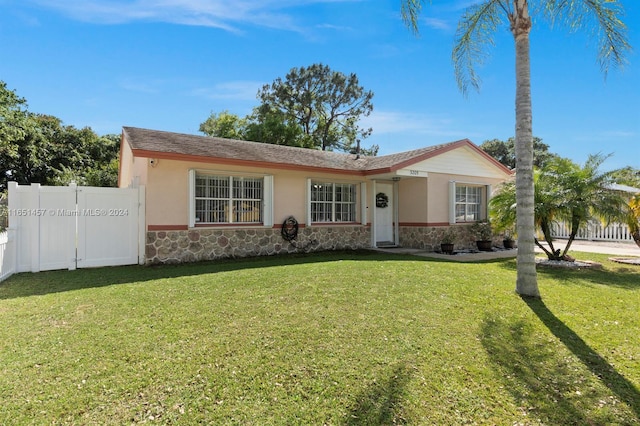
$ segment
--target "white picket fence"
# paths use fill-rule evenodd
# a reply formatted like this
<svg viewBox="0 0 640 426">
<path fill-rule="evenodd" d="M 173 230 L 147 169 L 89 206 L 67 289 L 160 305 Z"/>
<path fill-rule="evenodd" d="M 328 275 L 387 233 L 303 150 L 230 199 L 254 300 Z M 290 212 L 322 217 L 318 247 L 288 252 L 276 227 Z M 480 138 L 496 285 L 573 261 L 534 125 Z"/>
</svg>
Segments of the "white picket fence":
<svg viewBox="0 0 640 426">
<path fill-rule="evenodd" d="M 601 241 L 622 242 L 634 242 L 634 241 L 628 226 L 624 224 L 615 223 L 604 226 L 599 222 L 589 222 L 587 226 L 581 229 L 576 237 L 579 240 Z M 570 228 L 564 223 L 554 222 L 552 226 L 552 234 L 554 238 L 569 238 L 570 232 Z"/>
<path fill-rule="evenodd" d="M 21 185 L 11 181 L 8 186 L 9 191 L 8 204 L 9 228 L 0 235 L 0 281 L 17 272 L 36 272 L 48 270 L 124 265 L 144 263 L 145 231 L 145 190 L 143 186 L 136 188 L 111 188 L 79 187 L 73 184 L 65 187 L 50 187 L 37 184 Z"/>
</svg>

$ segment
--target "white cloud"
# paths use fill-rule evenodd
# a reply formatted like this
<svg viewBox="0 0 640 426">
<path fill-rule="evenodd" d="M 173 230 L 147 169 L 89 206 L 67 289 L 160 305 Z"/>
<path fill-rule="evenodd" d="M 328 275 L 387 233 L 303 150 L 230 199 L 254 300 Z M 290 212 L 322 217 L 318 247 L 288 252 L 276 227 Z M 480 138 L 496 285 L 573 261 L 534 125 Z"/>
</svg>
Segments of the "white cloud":
<svg viewBox="0 0 640 426">
<path fill-rule="evenodd" d="M 340 32 L 353 32 L 354 28 L 346 26 L 341 26 L 325 23 L 326 24 L 320 24 L 315 26 L 317 27 L 315 28 L 332 30 Z"/>
<path fill-rule="evenodd" d="M 374 134 L 396 134 L 409 133 L 422 135 L 439 136 L 455 136 L 461 133 L 458 129 L 453 129 L 453 120 L 447 117 L 424 114 L 390 111 L 378 111 L 374 110 L 369 116 L 364 118 L 360 121 L 360 125 L 367 128 L 372 127 Z"/>
<path fill-rule="evenodd" d="M 423 20 L 426 26 L 431 28 L 448 32 L 453 30 L 454 28 L 449 21 L 443 19 L 433 18 L 428 18 L 428 17 Z"/>
<path fill-rule="evenodd" d="M 461 10 L 466 9 L 477 4 L 484 2 L 486 0 L 458 0 L 458 1 L 454 3 L 454 9 L 457 10 Z"/>
<path fill-rule="evenodd" d="M 192 90 L 191 94 L 195 96 L 202 97 L 208 99 L 239 100 L 250 100 L 255 101 L 258 91 L 264 84 L 264 82 L 251 81 L 231 81 L 217 84 L 212 87 L 200 88 Z"/>
<path fill-rule="evenodd" d="M 618 130 L 610 130 L 612 131 L 607 131 L 601 132 L 599 136 L 603 139 L 614 139 L 629 138 L 633 138 L 637 137 L 637 133 L 632 131 Z"/>
<path fill-rule="evenodd" d="M 457 120 L 442 114 L 417 113 L 397 111 L 386 111 L 374 110 L 369 117 L 360 120 L 359 125 L 365 128 L 371 127 L 373 131 L 371 137 L 365 140 L 364 145 L 377 144 L 381 147 L 378 155 L 385 155 L 467 138 L 476 138 L 481 136 L 475 131 L 470 131 Z"/>
<path fill-rule="evenodd" d="M 241 25 L 247 24 L 284 30 L 303 32 L 304 26 L 297 23 L 291 14 L 286 13 L 286 9 L 318 3 L 348 2 L 357 0 L 233 0 L 124 0 L 27 0 L 42 7 L 56 10 L 74 19 L 89 22 L 107 24 L 118 24 L 138 21 L 161 22 L 185 25 L 214 27 L 229 31 L 238 32 Z"/>
<path fill-rule="evenodd" d="M 571 136 L 575 141 L 580 142 L 603 143 L 601 142 L 618 143 L 624 142 L 629 139 L 635 139 L 639 136 L 637 132 L 626 130 L 605 130 L 603 131 L 593 131 L 586 133 L 575 133 Z M 608 148 L 608 144 L 605 148 L 605 152 Z"/>
</svg>

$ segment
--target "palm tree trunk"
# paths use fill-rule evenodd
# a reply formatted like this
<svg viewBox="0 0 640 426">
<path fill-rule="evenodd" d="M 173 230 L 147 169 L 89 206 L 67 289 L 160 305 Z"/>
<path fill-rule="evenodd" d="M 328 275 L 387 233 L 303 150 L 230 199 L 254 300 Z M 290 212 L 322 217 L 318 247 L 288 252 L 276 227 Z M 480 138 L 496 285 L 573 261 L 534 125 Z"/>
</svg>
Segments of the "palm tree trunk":
<svg viewBox="0 0 640 426">
<path fill-rule="evenodd" d="M 534 238 L 535 245 L 539 247 L 547 256 L 549 260 L 553 260 L 553 249 L 551 246 L 551 251 L 550 251 L 541 244 L 537 238 Z"/>
<path fill-rule="evenodd" d="M 636 244 L 640 247 L 640 194 L 637 194 L 630 200 L 629 205 L 630 209 L 629 214 L 627 221 L 631 235 Z"/>
<path fill-rule="evenodd" d="M 630 233 L 635 243 L 640 247 L 640 218 L 636 219 L 635 216 L 632 215 L 628 222 Z"/>
<path fill-rule="evenodd" d="M 540 225 L 540 229 L 541 227 L 545 240 L 549 247 L 550 251 L 544 250 L 549 260 L 557 260 L 560 250 L 556 250 L 554 246 L 553 241 L 550 223 L 547 219 L 542 219 Z M 536 244 L 538 247 L 542 247 L 540 243 L 536 240 Z"/>
<path fill-rule="evenodd" d="M 516 292 L 522 296 L 540 297 L 537 280 L 535 257 L 534 193 L 533 170 L 533 145 L 530 61 L 529 35 L 531 27 L 531 19 L 528 13 L 527 0 L 513 0 L 515 10 L 510 16 L 511 30 L 515 39 L 516 63 L 516 100 L 515 104 L 516 116 L 516 205 L 518 243 Z"/>
<path fill-rule="evenodd" d="M 558 260 L 562 260 L 566 257 L 570 247 L 574 241 L 579 231 L 579 221 L 578 223 L 575 219 L 573 220 L 572 221 L 572 225 L 570 235 L 564 250 L 562 254 Z"/>
</svg>

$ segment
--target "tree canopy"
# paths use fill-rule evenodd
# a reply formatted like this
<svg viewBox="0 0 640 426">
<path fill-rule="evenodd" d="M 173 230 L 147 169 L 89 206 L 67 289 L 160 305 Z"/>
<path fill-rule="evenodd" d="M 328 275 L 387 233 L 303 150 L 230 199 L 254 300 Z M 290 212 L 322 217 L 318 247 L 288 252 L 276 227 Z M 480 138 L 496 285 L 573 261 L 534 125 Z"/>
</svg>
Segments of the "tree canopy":
<svg viewBox="0 0 640 426">
<path fill-rule="evenodd" d="M 5 81 L 0 81 L 0 155 L 4 157 L 15 157 L 17 154 L 15 143 L 25 136 L 25 130 L 28 126 L 28 116 L 26 100 L 18 96 L 15 91 L 8 89 Z"/>
<path fill-rule="evenodd" d="M 614 171 L 614 176 L 617 183 L 640 189 L 640 169 L 634 167 L 628 166 Z"/>
<path fill-rule="evenodd" d="M 38 183 L 45 185 L 65 185 L 72 181 L 82 185 L 101 186 L 116 186 L 117 181 L 120 135 L 99 136 L 88 127 L 80 129 L 64 125 L 59 118 L 49 115 L 32 113 L 27 110 L 26 100 L 17 96 L 15 92 L 7 89 L 6 83 L 0 81 L 0 171 L 0 190 L 5 190 L 9 181 L 15 181 L 21 184 Z"/>
<path fill-rule="evenodd" d="M 376 155 L 379 147 L 361 148 L 360 143 L 371 134 L 372 130 L 359 127 L 358 123 L 361 118 L 369 115 L 373 109 L 373 92 L 365 90 L 360 84 L 355 74 L 346 75 L 322 64 L 314 64 L 308 67 L 292 68 L 283 79 L 279 77 L 270 84 L 264 85 L 256 96 L 262 103 L 254 109 L 251 115 L 243 118 L 225 111 L 218 114 L 212 113 L 208 119 L 200 125 L 200 131 L 207 135 L 326 150 L 332 150 Z"/>
<path fill-rule="evenodd" d="M 516 168 L 515 138 L 511 137 L 506 141 L 498 139 L 485 140 L 480 146 L 480 148 L 504 165 L 512 170 Z M 549 145 L 543 143 L 540 137 L 533 137 L 533 163 L 535 167 L 541 167 L 553 158 L 558 158 L 557 154 L 549 152 Z"/>
<path fill-rule="evenodd" d="M 210 116 L 202 123 L 200 124 L 199 131 L 208 136 L 213 136 L 234 139 L 243 139 L 245 136 L 247 124 L 247 119 L 242 119 L 226 110 L 219 113 L 212 112 Z"/>
</svg>

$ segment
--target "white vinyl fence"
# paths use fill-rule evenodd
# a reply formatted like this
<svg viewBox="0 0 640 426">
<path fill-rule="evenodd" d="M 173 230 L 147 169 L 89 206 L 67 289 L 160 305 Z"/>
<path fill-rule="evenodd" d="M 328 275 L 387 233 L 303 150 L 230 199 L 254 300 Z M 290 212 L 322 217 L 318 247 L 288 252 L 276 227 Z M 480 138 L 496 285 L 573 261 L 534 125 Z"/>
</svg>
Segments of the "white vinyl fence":
<svg viewBox="0 0 640 426">
<path fill-rule="evenodd" d="M 6 237 L 0 236 L 0 254 L 2 262 L 0 281 L 15 272 L 35 272 L 48 270 L 135 264 L 144 262 L 144 223 L 145 195 L 144 188 L 102 188 L 77 186 L 73 184 L 65 187 L 48 187 L 37 184 L 20 185 L 10 181 L 8 206 L 9 228 Z"/>
<path fill-rule="evenodd" d="M 628 226 L 624 224 L 615 223 L 604 226 L 599 222 L 595 222 L 591 221 L 585 228 L 579 230 L 576 240 L 606 241 L 617 242 L 634 242 L 634 241 Z M 570 232 L 570 228 L 564 223 L 554 222 L 552 226 L 552 234 L 554 238 L 569 238 Z"/>
<path fill-rule="evenodd" d="M 6 230 L 0 233 L 0 282 L 12 275 L 15 271 L 15 241 L 13 237 L 13 231 Z"/>
</svg>

